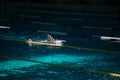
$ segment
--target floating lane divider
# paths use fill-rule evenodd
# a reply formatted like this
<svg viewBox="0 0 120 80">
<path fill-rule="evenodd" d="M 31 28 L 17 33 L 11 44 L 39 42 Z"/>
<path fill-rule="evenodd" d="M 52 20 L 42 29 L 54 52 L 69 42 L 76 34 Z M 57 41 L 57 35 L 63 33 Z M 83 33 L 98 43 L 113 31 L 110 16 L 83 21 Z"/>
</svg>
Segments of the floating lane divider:
<svg viewBox="0 0 120 80">
<path fill-rule="evenodd" d="M 92 51 L 99 52 L 111 53 L 116 54 L 120 54 L 120 52 L 111 51 L 107 50 L 103 50 L 90 48 L 79 47 L 75 46 L 60 46 L 63 47 L 70 48 L 74 48 L 82 50 Z"/>
<path fill-rule="evenodd" d="M 120 54 L 120 52 L 111 51 L 107 50 L 103 50 L 90 48 L 79 47 L 75 46 L 69 46 L 65 45 L 53 44 L 46 43 L 42 42 L 38 42 L 26 40 L 16 40 L 4 38 L 0 38 L 0 39 L 4 40 L 8 40 L 13 41 L 26 43 L 30 45 L 35 44 L 36 45 L 40 45 L 53 46 L 58 47 L 71 48 L 83 50 L 90 51 L 100 52 L 109 53 L 116 54 Z"/>
<path fill-rule="evenodd" d="M 37 45 L 42 45 L 53 46 L 58 47 L 71 48 L 83 50 L 91 51 L 102 52 L 109 53 L 120 54 L 120 52 L 110 51 L 106 50 L 94 49 L 90 48 L 86 48 L 74 46 L 70 46 L 58 44 L 45 43 L 41 42 L 27 41 L 25 42 L 28 43 L 30 45 L 34 44 Z"/>
<path fill-rule="evenodd" d="M 17 60 L 29 62 L 32 62 L 41 64 L 45 64 L 57 67 L 62 67 L 68 69 L 75 70 L 79 71 L 77 70 L 84 71 L 95 73 L 109 76 L 116 77 L 120 78 L 120 74 L 118 73 L 107 72 L 98 70 L 94 70 L 86 68 L 82 68 L 75 66 L 70 66 L 61 64 L 57 64 L 45 62 L 38 61 L 34 60 L 30 60 L 21 58 L 17 58 L 6 56 L 0 56 L 0 58 L 3 58 Z"/>
</svg>

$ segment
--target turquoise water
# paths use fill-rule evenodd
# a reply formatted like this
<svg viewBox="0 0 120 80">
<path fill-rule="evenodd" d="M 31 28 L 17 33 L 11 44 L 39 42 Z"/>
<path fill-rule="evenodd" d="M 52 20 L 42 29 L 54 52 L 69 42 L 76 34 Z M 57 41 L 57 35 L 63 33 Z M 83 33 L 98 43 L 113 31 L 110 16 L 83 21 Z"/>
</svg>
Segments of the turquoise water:
<svg viewBox="0 0 120 80">
<path fill-rule="evenodd" d="M 0 80 L 97 80 L 95 79 L 102 80 L 119 80 L 120 78 L 102 73 L 103 72 L 117 73 L 118 75 L 120 72 L 120 67 L 119 69 L 120 63 L 119 65 L 120 59 L 119 61 L 120 55 L 119 53 L 118 53 L 102 52 L 102 48 L 100 47 L 99 46 L 103 46 L 104 47 L 103 43 L 109 45 L 107 44 L 111 45 L 103 49 L 109 51 L 115 51 L 119 52 L 119 49 L 116 49 L 116 50 L 111 47 L 115 46 L 119 46 L 117 45 L 109 44 L 109 42 L 95 41 L 97 42 L 84 38 L 80 39 L 76 38 L 72 39 L 69 36 L 65 37 L 62 36 L 60 37 L 54 35 L 54 37 L 58 37 L 58 39 L 64 39 L 68 42 L 64 43 L 64 45 L 68 45 L 82 47 L 91 49 L 92 48 L 96 49 L 100 49 L 99 51 L 91 50 L 83 50 L 80 48 L 76 48 L 58 47 L 46 46 L 38 45 L 34 45 L 30 46 L 26 43 L 17 41 L 14 40 L 26 40 L 30 37 L 32 37 L 34 40 L 37 37 L 32 34 L 28 34 L 24 35 L 24 33 L 22 34 L 17 34 L 13 32 L 11 36 L 10 32 L 9 34 L 1 34 L 0 44 L 2 45 L 0 48 L 0 56 L 7 56 L 16 58 L 20 58 L 25 59 L 25 60 L 8 59 L 9 58 L 0 58 Z M 46 62 L 42 64 L 37 62 L 25 61 L 26 60 L 36 60 L 34 61 L 44 62 Z M 97 72 L 90 72 L 90 70 L 94 70 L 101 71 L 101 73 Z M 61 64 L 57 66 L 53 64 Z M 74 67 L 72 68 L 68 68 L 72 66 Z M 5 40 L 8 38 L 10 40 Z M 91 45 L 92 43 L 93 45 L 93 46 Z M 95 47 L 96 44 L 98 47 L 97 46 Z M 84 69 L 89 69 L 87 70 Z"/>
<path fill-rule="evenodd" d="M 0 24 L 3 25 L 11 27 L 10 29 L 0 29 L 0 80 L 120 80 L 120 47 L 120 43 L 111 40 L 105 41 L 94 39 L 91 36 L 95 35 L 100 36 L 114 36 L 118 37 L 120 36 L 119 31 L 119 16 L 111 15 L 96 14 L 74 13 L 66 12 L 68 13 L 62 12 L 43 11 L 29 10 L 25 10 L 18 7 L 18 9 L 16 9 L 14 14 L 7 14 L 3 15 L 1 19 L 8 19 L 6 20 L 0 21 Z M 39 30 L 50 31 L 56 31 L 54 32 L 53 32 L 52 36 L 58 39 L 66 40 L 63 47 L 55 47 L 51 46 L 35 45 L 29 46 L 26 42 L 22 42 L 29 39 L 30 38 L 33 40 L 37 41 L 39 40 L 46 39 L 46 33 L 40 33 Z M 67 34 L 68 35 L 61 35 L 55 34 L 55 32 L 63 32 Z M 117 74 L 117 77 L 111 74 Z"/>
</svg>

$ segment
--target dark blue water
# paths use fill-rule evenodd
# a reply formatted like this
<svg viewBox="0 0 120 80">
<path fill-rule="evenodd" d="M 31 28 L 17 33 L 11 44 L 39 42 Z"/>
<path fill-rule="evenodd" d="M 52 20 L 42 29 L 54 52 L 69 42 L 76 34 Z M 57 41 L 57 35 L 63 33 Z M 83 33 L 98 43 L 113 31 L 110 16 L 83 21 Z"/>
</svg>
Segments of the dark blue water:
<svg viewBox="0 0 120 80">
<path fill-rule="evenodd" d="M 119 18 L 115 17 L 115 18 L 111 17 L 109 18 L 102 15 L 100 16 L 104 16 L 102 18 L 96 15 L 95 16 L 88 14 L 70 14 L 43 12 L 41 11 L 37 12 L 21 11 L 17 10 L 15 16 L 8 14 L 7 19 L 8 17 L 8 22 L 1 22 L 2 25 L 6 24 L 10 26 L 12 28 L 10 29 L 0 29 L 0 80 L 98 80 L 119 80 L 120 78 L 120 67 L 119 69 L 120 63 L 120 51 L 119 46 L 120 48 L 120 43 L 117 43 L 111 40 L 105 41 L 98 39 L 94 38 L 93 35 L 98 35 L 115 36 L 119 37 L 119 33 L 117 33 L 118 29 L 117 31 L 118 24 L 110 23 L 115 21 Z M 46 33 L 39 33 L 38 30 L 65 32 L 68 35 L 64 35 L 50 34 L 57 39 L 67 40 L 66 41 L 63 45 L 63 47 L 56 47 L 50 46 L 36 45 L 28 46 L 30 45 L 23 41 L 27 41 L 30 38 L 35 41 L 37 40 L 46 39 Z M 81 28 L 84 26 L 97 26 L 102 26 L 100 25 L 104 23 L 103 27 L 107 26 L 108 28 L 114 26 L 115 26 L 115 28 L 111 30 L 107 29 L 95 29 L 89 28 L 91 29 Z M 117 74 L 117 77 L 113 75 L 112 74 L 112 73 Z M 46 62 L 42 64 L 41 64 L 37 62 Z M 115 30 L 116 28 L 116 32 L 111 32 Z M 17 58 L 22 58 L 22 60 Z M 36 61 L 31 61 L 29 60 L 34 60 Z M 73 66 L 75 67 L 70 67 Z M 90 71 L 93 70 L 95 71 Z"/>
<path fill-rule="evenodd" d="M 84 48 L 89 48 L 84 50 L 76 48 L 58 47 L 44 46 L 40 45 L 36 45 L 30 46 L 26 43 L 14 40 L 27 40 L 28 38 L 29 37 L 36 38 L 35 34 L 37 35 L 37 33 L 35 33 L 31 34 L 25 33 L 17 34 L 13 32 L 10 34 L 1 34 L 1 38 L 0 43 L 1 44 L 0 51 L 0 55 L 3 56 L 7 56 L 12 57 L 39 61 L 56 64 L 60 64 L 70 66 L 76 66 L 74 67 L 80 68 L 80 70 L 78 69 L 77 70 L 73 68 L 67 68 L 63 66 L 57 66 L 46 64 L 41 64 L 17 60 L 15 59 L 1 58 L 0 65 L 0 71 L 1 69 L 0 76 L 1 80 L 47 80 L 94 80 L 99 79 L 99 80 L 103 79 L 110 80 L 119 80 L 119 77 L 116 77 L 108 75 L 102 73 L 94 72 L 89 72 L 89 70 L 84 70 L 84 68 L 86 69 L 102 71 L 108 72 L 117 73 L 119 74 L 120 68 L 119 69 L 120 63 L 119 65 L 120 59 L 119 61 L 120 55 L 118 52 L 118 54 L 109 52 L 90 50 L 89 49 L 95 49 L 111 51 L 115 51 L 119 52 L 118 46 L 118 45 L 112 43 L 112 45 L 109 41 L 107 42 L 94 40 L 87 38 L 76 38 L 78 37 L 71 38 L 74 36 L 58 37 L 60 36 L 53 36 L 59 38 L 57 39 L 62 39 L 66 40 L 66 44 L 65 42 L 64 45 L 72 46 L 76 46 Z M 11 40 L 6 40 L 6 38 L 8 38 Z M 3 36 L 3 40 L 2 38 Z M 87 75 L 87 79 L 86 77 Z"/>
</svg>

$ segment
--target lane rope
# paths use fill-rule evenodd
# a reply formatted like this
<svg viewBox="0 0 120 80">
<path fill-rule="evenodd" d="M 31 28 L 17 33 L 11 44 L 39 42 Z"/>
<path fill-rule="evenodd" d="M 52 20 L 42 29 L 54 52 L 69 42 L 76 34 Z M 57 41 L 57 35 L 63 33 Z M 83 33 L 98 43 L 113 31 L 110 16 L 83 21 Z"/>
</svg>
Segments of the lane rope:
<svg viewBox="0 0 120 80">
<path fill-rule="evenodd" d="M 5 39 L 1 38 L 0 39 L 4 40 L 8 40 L 12 41 L 21 42 L 29 44 L 41 45 L 52 46 L 58 47 L 71 48 L 83 50 L 90 51 L 100 52 L 109 53 L 116 54 L 120 54 L 120 52 L 111 51 L 107 50 L 103 50 L 91 48 L 87 48 L 74 46 L 62 45 L 63 46 L 57 45 L 51 45 L 45 44 L 41 42 L 29 42 L 25 40 L 16 40 L 4 38 Z"/>
<path fill-rule="evenodd" d="M 93 70 L 85 68 L 81 68 L 73 66 L 69 66 L 61 64 L 56 64 L 44 62 L 42 62 L 34 60 L 29 60 L 20 58 L 16 58 L 5 56 L 0 56 L 0 58 L 4 58 L 11 59 L 24 61 L 38 63 L 52 65 L 57 67 L 57 66 L 66 68 L 74 70 L 85 70 L 86 71 L 95 73 L 100 74 L 111 76 L 116 77 L 120 77 L 120 74 L 116 73 L 108 72 L 96 70 Z M 119 52 L 115 52 L 104 50 L 93 49 L 89 48 L 85 48 L 73 46 L 67 46 L 63 45 L 65 46 L 59 46 L 62 47 L 71 48 L 75 48 L 85 50 L 95 51 L 100 52 L 114 53 L 117 54 L 115 53 L 119 54 Z M 23 40 L 18 40 L 6 39 L 2 39 L 4 40 L 8 40 L 20 42 L 29 43 L 27 41 Z"/>
<path fill-rule="evenodd" d="M 45 62 L 38 61 L 34 60 L 30 60 L 21 58 L 17 58 L 5 56 L 0 56 L 0 58 L 10 59 L 23 61 L 30 62 L 38 63 L 43 64 L 45 64 L 57 67 L 62 67 L 67 69 L 76 70 L 81 70 L 94 73 L 105 75 L 109 76 L 116 77 L 120 78 L 120 74 L 118 73 L 109 72 L 97 70 L 94 70 L 86 68 L 82 68 L 75 66 L 70 66 L 61 64 L 57 64 Z"/>
</svg>

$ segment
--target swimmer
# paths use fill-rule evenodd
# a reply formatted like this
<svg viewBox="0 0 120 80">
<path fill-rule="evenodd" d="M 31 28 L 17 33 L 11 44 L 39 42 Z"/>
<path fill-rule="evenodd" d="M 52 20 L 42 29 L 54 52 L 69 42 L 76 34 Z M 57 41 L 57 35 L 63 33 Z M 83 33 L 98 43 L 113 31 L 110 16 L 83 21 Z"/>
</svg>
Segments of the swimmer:
<svg viewBox="0 0 120 80">
<path fill-rule="evenodd" d="M 56 41 L 52 36 L 48 34 L 47 36 L 48 38 L 48 43 L 55 43 Z"/>
<path fill-rule="evenodd" d="M 55 40 L 52 36 L 48 34 L 48 43 L 57 44 L 63 44 L 61 43 L 66 41 L 62 40 Z"/>
<path fill-rule="evenodd" d="M 49 38 L 47 40 L 39 41 L 32 41 L 32 39 L 28 39 L 27 44 L 28 42 L 29 46 L 32 46 L 33 44 L 40 45 L 44 45 L 57 46 L 62 46 L 62 42 L 65 42 L 65 40 L 55 40 L 52 36 L 48 34 L 47 37 Z"/>
</svg>

